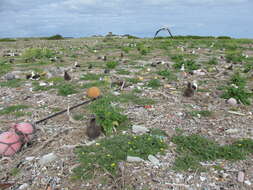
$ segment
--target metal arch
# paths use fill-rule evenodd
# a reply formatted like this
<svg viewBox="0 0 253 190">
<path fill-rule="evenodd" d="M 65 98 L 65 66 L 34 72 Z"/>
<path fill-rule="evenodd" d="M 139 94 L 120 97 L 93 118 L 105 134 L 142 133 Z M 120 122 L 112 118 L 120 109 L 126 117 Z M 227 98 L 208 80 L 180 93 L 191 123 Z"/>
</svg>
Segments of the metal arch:
<svg viewBox="0 0 253 190">
<path fill-rule="evenodd" d="M 166 27 L 162 28 L 156 31 L 154 38 L 155 38 L 160 31 L 168 31 L 168 32 L 173 39 L 173 35 L 172 35 L 170 30 L 168 29 L 170 28 L 164 28 Z"/>
</svg>

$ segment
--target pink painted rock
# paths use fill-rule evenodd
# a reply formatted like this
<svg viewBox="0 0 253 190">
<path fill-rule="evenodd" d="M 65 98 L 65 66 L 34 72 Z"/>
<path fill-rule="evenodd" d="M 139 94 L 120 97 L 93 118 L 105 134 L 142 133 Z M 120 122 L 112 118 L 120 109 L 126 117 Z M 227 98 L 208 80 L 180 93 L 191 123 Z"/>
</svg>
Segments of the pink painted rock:
<svg viewBox="0 0 253 190">
<path fill-rule="evenodd" d="M 15 124 L 12 126 L 13 131 L 14 129 L 15 131 L 19 136 L 24 138 L 24 142 L 26 143 L 32 140 L 34 131 L 34 126 L 32 124 L 25 122 L 21 123 Z"/>
<path fill-rule="evenodd" d="M 21 147 L 20 137 L 14 132 L 13 132 L 7 131 L 9 132 L 5 132 L 1 134 L 0 135 L 0 155 L 7 156 L 11 156 L 17 152 Z"/>
</svg>

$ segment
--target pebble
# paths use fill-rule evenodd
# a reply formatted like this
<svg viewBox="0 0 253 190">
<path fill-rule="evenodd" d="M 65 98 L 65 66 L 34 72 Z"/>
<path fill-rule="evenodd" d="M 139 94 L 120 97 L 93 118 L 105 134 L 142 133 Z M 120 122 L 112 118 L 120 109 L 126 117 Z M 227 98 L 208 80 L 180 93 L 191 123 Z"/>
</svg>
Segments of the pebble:
<svg viewBox="0 0 253 190">
<path fill-rule="evenodd" d="M 234 98 L 229 98 L 227 101 L 227 103 L 234 106 L 237 105 L 237 100 Z"/>
<path fill-rule="evenodd" d="M 57 155 L 53 154 L 55 153 L 50 153 L 48 154 L 43 156 L 39 161 L 39 162 L 41 165 L 45 165 L 56 160 L 58 158 Z"/>
<path fill-rule="evenodd" d="M 153 155 L 149 155 L 148 158 L 149 161 L 154 165 L 160 165 L 160 161 L 154 156 Z"/>
<path fill-rule="evenodd" d="M 249 180 L 245 180 L 247 181 L 244 181 L 245 184 L 249 186 L 253 185 L 252 184 Z"/>
<path fill-rule="evenodd" d="M 132 128 L 132 132 L 136 134 L 141 134 L 149 132 L 149 131 L 150 130 L 145 127 L 138 125 L 133 125 Z"/>
<path fill-rule="evenodd" d="M 140 162 L 144 161 L 142 158 L 130 156 L 127 156 L 127 161 L 130 162 Z"/>
<path fill-rule="evenodd" d="M 239 171 L 238 174 L 237 178 L 238 182 L 239 182 L 243 183 L 244 181 L 245 173 L 241 171 Z"/>
<path fill-rule="evenodd" d="M 31 161 L 35 159 L 35 157 L 26 157 L 25 160 L 27 161 Z"/>
<path fill-rule="evenodd" d="M 13 80 L 17 77 L 15 75 L 11 73 L 8 73 L 3 77 L 7 80 Z"/>
<path fill-rule="evenodd" d="M 23 190 L 28 189 L 29 185 L 26 183 L 22 184 L 18 189 L 19 190 Z"/>
</svg>

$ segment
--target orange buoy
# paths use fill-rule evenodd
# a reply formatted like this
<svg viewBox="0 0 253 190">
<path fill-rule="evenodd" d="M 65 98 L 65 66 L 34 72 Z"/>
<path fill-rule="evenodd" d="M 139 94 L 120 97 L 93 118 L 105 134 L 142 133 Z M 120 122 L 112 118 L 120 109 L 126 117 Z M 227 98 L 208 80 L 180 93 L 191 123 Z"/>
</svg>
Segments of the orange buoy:
<svg viewBox="0 0 253 190">
<path fill-rule="evenodd" d="M 88 89 L 87 92 L 87 96 L 91 98 L 96 98 L 100 96 L 101 95 L 101 91 L 100 90 L 98 87 L 92 87 Z"/>
<path fill-rule="evenodd" d="M 11 156 L 15 154 L 21 147 L 22 143 L 21 144 L 20 138 L 15 132 L 7 131 L 9 132 L 5 132 L 1 134 L 0 135 L 0 155 L 7 156 Z"/>
</svg>

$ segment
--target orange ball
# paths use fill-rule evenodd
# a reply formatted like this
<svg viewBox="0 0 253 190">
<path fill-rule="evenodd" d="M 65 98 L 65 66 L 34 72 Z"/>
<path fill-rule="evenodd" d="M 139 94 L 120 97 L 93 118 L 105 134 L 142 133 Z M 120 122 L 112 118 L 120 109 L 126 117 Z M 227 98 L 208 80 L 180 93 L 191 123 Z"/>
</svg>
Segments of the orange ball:
<svg viewBox="0 0 253 190">
<path fill-rule="evenodd" d="M 101 93 L 99 88 L 97 87 L 92 87 L 88 89 L 87 92 L 87 96 L 91 98 L 95 98 L 99 97 Z"/>
</svg>

